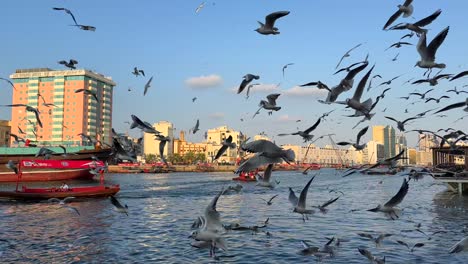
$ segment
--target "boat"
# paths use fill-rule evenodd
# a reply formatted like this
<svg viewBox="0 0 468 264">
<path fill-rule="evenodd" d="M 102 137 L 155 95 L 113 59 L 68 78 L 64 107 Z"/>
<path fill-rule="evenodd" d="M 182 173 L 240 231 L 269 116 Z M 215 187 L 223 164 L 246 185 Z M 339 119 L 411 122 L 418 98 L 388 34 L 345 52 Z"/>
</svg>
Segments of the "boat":
<svg viewBox="0 0 468 264">
<path fill-rule="evenodd" d="M 65 155 L 61 153 L 58 153 L 50 155 L 49 160 L 89 160 L 95 157 L 100 160 L 107 160 L 110 156 L 112 152 L 112 148 L 108 148 L 104 149 L 84 149 L 77 152 L 71 153 Z M 0 154 L 0 172 L 6 171 L 4 168 L 7 163 L 11 160 L 17 164 L 20 160 L 43 160 L 43 157 L 35 157 L 36 153 L 38 152 L 40 148 L 27 148 L 28 152 L 27 154 Z"/>
<path fill-rule="evenodd" d="M 257 172 L 258 174 L 258 168 L 256 171 L 246 172 L 241 172 L 238 177 L 233 178 L 231 179 L 237 181 L 252 182 L 257 181 L 256 178 Z"/>
<path fill-rule="evenodd" d="M 90 173 L 90 168 L 92 168 L 104 166 L 104 163 L 100 161 L 88 160 L 31 160 L 20 160 L 17 166 L 22 168 L 22 181 L 26 182 L 35 181 L 59 181 L 75 179 L 91 179 L 94 175 Z M 8 171 L 0 171 L 0 182 L 17 182 L 17 175 L 10 170 Z M 6 169 L 6 166 L 2 166 Z"/>
<path fill-rule="evenodd" d="M 16 188 L 12 191 L 0 191 L 0 198 L 3 198 L 17 200 L 44 200 L 52 198 L 64 198 L 68 197 L 83 198 L 105 197 L 113 195 L 120 191 L 120 187 L 118 184 L 107 186 L 104 185 L 104 167 L 100 167 L 99 173 L 100 175 L 100 184 L 97 186 L 76 186 L 64 188 L 51 187 L 47 188 L 29 188 L 23 185 L 23 173 L 22 166 L 25 162 L 20 161 L 17 167 L 16 180 Z M 19 187 L 21 183 L 21 189 Z"/>
</svg>

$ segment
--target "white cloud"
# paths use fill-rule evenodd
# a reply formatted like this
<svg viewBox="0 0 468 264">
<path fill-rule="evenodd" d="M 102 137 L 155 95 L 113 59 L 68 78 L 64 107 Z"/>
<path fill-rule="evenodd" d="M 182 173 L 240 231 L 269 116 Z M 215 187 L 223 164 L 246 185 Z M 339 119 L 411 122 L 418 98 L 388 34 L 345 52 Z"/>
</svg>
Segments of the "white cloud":
<svg viewBox="0 0 468 264">
<path fill-rule="evenodd" d="M 254 85 L 252 86 L 250 90 L 249 94 L 252 94 L 256 92 L 267 93 L 278 91 L 279 91 L 279 84 L 266 84 L 260 83 L 262 84 Z M 237 93 L 239 87 L 238 86 L 230 89 L 231 92 L 236 93 Z M 247 89 L 247 86 L 244 91 L 241 93 L 246 93 Z M 253 82 L 249 84 L 256 84 Z"/>
<path fill-rule="evenodd" d="M 280 122 L 295 122 L 299 119 L 298 118 L 290 117 L 289 115 L 285 114 L 280 116 L 279 116 L 277 120 Z"/>
<path fill-rule="evenodd" d="M 327 95 L 328 91 L 324 89 L 312 88 L 303 87 L 297 86 L 292 87 L 292 88 L 282 91 L 282 94 L 286 96 L 293 97 L 319 97 Z"/>
<path fill-rule="evenodd" d="M 217 112 L 209 114 L 209 117 L 213 119 L 223 119 L 225 115 L 224 113 L 220 112 Z"/>
<path fill-rule="evenodd" d="M 224 82 L 221 76 L 215 74 L 211 74 L 211 75 L 187 78 L 189 79 L 185 80 L 185 84 L 189 87 L 193 89 L 201 89 L 212 88 L 220 85 Z"/>
</svg>

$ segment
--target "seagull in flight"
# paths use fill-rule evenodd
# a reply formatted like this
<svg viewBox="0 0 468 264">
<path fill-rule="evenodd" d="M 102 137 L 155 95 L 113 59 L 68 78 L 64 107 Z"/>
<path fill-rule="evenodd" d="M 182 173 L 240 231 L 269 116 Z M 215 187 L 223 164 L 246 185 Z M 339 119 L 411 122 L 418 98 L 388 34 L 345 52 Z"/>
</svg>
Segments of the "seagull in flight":
<svg viewBox="0 0 468 264">
<path fill-rule="evenodd" d="M 144 88 L 144 96 L 145 96 L 148 90 L 151 86 L 150 85 L 153 78 L 153 76 L 152 76 L 145 85 Z"/>
<path fill-rule="evenodd" d="M 21 104 L 13 104 L 9 105 L 4 105 L 2 106 L 11 107 L 26 107 L 26 111 L 33 112 L 35 114 L 36 120 L 39 125 L 42 129 L 43 126 L 40 117 L 40 113 L 38 109 L 30 106 L 29 105 Z"/>
<path fill-rule="evenodd" d="M 82 89 L 79 89 L 75 90 L 75 93 L 78 93 L 83 92 L 84 94 L 93 96 L 93 97 L 98 103 L 100 102 L 97 96 L 96 92 L 90 90 Z"/>
<path fill-rule="evenodd" d="M 379 204 L 378 206 L 372 209 L 367 210 L 367 211 L 376 212 L 382 212 L 389 216 L 392 220 L 393 220 L 400 217 L 398 215 L 401 210 L 394 207 L 396 206 L 402 202 L 407 193 L 409 188 L 408 184 L 409 180 L 403 179 L 403 182 L 398 193 L 394 196 L 386 203 L 383 206 Z"/>
<path fill-rule="evenodd" d="M 405 18 L 412 15 L 414 9 L 412 5 L 413 0 L 406 0 L 403 5 L 398 5 L 398 9 L 388 20 L 385 24 L 383 28 L 383 30 L 386 30 L 386 28 L 396 21 L 402 14 Z"/>
<path fill-rule="evenodd" d="M 467 107 L 463 110 L 466 112 L 468 112 L 468 96 L 465 101 L 449 105 L 441 109 L 434 113 L 434 114 L 438 114 L 438 113 L 450 110 L 457 108 L 464 107 L 466 106 Z"/>
<path fill-rule="evenodd" d="M 236 148 L 236 143 L 231 142 L 233 141 L 232 135 L 228 135 L 230 136 L 222 142 L 222 146 L 218 151 L 214 159 L 215 160 L 216 160 L 221 157 L 228 148 L 232 149 Z"/>
<path fill-rule="evenodd" d="M 243 76 L 243 80 L 240 85 L 238 89 L 237 94 L 239 94 L 245 89 L 247 85 L 255 79 L 256 80 L 257 80 L 261 77 L 260 76 L 252 74 L 245 74 L 247 75 Z"/>
<path fill-rule="evenodd" d="M 62 11 L 64 11 L 71 16 L 76 26 L 78 24 L 73 14 L 69 9 L 65 8 L 63 8 L 53 7 L 53 10 Z"/>
<path fill-rule="evenodd" d="M 268 206 L 272 205 L 272 200 L 278 196 L 278 194 L 275 195 L 270 198 L 271 199 L 266 200 L 262 198 L 260 198 L 268 204 L 266 205 L 270 205 Z"/>
<path fill-rule="evenodd" d="M 428 25 L 434 21 L 441 13 L 442 12 L 440 9 L 435 12 L 429 16 L 422 19 L 414 23 L 400 23 L 388 29 L 393 30 L 403 30 L 407 29 L 411 31 L 412 34 L 416 33 L 418 36 L 423 33 L 427 33 L 428 29 L 423 29 L 423 27 Z M 408 36 L 412 37 L 411 33 L 406 35 L 403 37 Z"/>
<path fill-rule="evenodd" d="M 13 87 L 14 90 L 16 90 L 16 89 L 13 83 L 9 80 L 5 78 L 1 78 L 0 76 L 0 80 L 3 80 L 9 83 L 11 87 Z"/>
<path fill-rule="evenodd" d="M 66 205 L 66 203 L 73 199 L 75 199 L 75 197 L 66 197 L 62 200 L 61 200 L 57 198 L 51 198 L 46 201 L 52 203 L 52 202 L 56 202 L 61 206 L 80 215 L 79 210 L 77 208 L 70 206 Z"/>
<path fill-rule="evenodd" d="M 449 31 L 449 27 L 447 27 L 439 33 L 427 46 L 426 41 L 426 33 L 422 33 L 416 47 L 421 59 L 416 63 L 415 67 L 417 66 L 421 68 L 425 68 L 428 69 L 428 74 L 432 68 L 444 68 L 447 66 L 443 63 L 435 63 L 435 56 L 438 49 L 444 41 Z"/>
<path fill-rule="evenodd" d="M 302 137 L 305 143 L 306 142 L 312 140 L 314 136 L 309 134 L 315 130 L 320 123 L 321 122 L 321 118 L 319 118 L 314 125 L 303 131 L 298 131 L 293 133 L 279 134 L 277 135 L 279 136 L 294 135 L 298 135 Z"/>
<path fill-rule="evenodd" d="M 206 3 L 204 2 L 203 2 L 199 4 L 195 11 L 196 14 L 198 14 L 204 7 Z"/>
<path fill-rule="evenodd" d="M 285 70 L 288 66 L 293 65 L 295 64 L 293 63 L 289 63 L 285 65 L 282 67 L 283 78 L 284 78 Z"/>
<path fill-rule="evenodd" d="M 141 74 L 144 78 L 145 76 L 144 70 L 141 70 L 140 68 L 140 70 L 136 67 L 134 67 L 134 69 L 132 73 L 133 74 L 137 77 Z"/>
<path fill-rule="evenodd" d="M 352 145 L 357 151 L 363 150 L 366 147 L 367 143 L 362 144 L 360 145 L 359 143 L 361 138 L 365 133 L 366 135 L 367 129 L 368 131 L 369 126 L 368 126 L 364 128 L 357 134 L 357 138 L 355 143 L 347 142 L 338 142 L 337 145 L 344 146 L 348 145 Z"/>
<path fill-rule="evenodd" d="M 404 126 L 406 122 L 420 118 L 418 117 L 411 117 L 406 119 L 402 121 L 399 121 L 392 117 L 386 116 L 384 117 L 390 120 L 395 121 L 397 123 L 397 127 L 399 130 L 399 131 L 403 132 L 405 131 L 405 127 Z"/>
<path fill-rule="evenodd" d="M 301 85 L 300 86 L 300 87 L 311 86 L 315 86 L 319 89 L 325 89 L 330 92 L 331 92 L 331 89 L 325 84 L 320 81 L 316 81 L 318 82 L 311 82 Z"/>
<path fill-rule="evenodd" d="M 75 65 L 78 64 L 78 61 L 74 60 L 75 59 L 70 59 L 68 62 L 64 60 L 58 62 L 58 63 L 63 65 L 68 68 L 72 69 L 76 69 Z"/>
<path fill-rule="evenodd" d="M 343 60 L 344 58 L 349 57 L 350 57 L 350 53 L 355 49 L 361 46 L 364 43 L 359 43 L 359 44 L 355 46 L 349 50 L 343 55 L 335 68 L 335 69 L 339 69 L 338 68 Z"/>
<path fill-rule="evenodd" d="M 128 216 L 128 206 L 126 205 L 124 206 L 112 195 L 108 197 L 110 198 L 112 204 L 114 205 L 119 212 L 124 213 Z"/>
<path fill-rule="evenodd" d="M 281 33 L 278 30 L 278 28 L 274 27 L 276 20 L 289 14 L 291 12 L 287 11 L 280 11 L 269 14 L 265 18 L 265 24 L 259 21 L 256 21 L 259 23 L 260 27 L 254 30 L 263 35 L 267 35 L 271 34 L 276 35 Z"/>
<path fill-rule="evenodd" d="M 294 208 L 293 212 L 301 214 L 302 216 L 303 221 L 305 222 L 306 218 L 308 221 L 308 215 L 314 213 L 314 211 L 309 209 L 306 209 L 306 205 L 307 193 L 311 183 L 315 177 L 314 175 L 308 182 L 303 189 L 300 194 L 299 198 L 298 200 L 294 193 L 290 187 L 290 194 L 289 201 L 293 204 Z"/>
</svg>

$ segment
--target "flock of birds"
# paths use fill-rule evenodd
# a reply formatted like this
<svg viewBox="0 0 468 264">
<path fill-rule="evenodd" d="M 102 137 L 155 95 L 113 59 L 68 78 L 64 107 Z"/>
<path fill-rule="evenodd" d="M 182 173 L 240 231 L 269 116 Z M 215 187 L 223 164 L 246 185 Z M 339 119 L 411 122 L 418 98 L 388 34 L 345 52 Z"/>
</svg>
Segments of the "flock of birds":
<svg viewBox="0 0 468 264">
<path fill-rule="evenodd" d="M 339 68 L 354 51 L 364 44 L 360 43 L 349 50 L 342 56 L 336 66 L 334 74 L 346 73 L 338 84 L 331 86 L 319 80 L 307 83 L 299 86 L 326 90 L 329 94 L 319 103 L 331 105 L 340 104 L 355 111 L 347 117 L 362 117 L 355 127 L 372 119 L 375 115 L 374 109 L 391 88 L 386 87 L 376 99 L 362 99 L 365 89 L 368 93 L 373 88 L 389 86 L 402 75 L 397 76 L 381 83 L 375 87 L 371 83 L 383 77 L 373 73 L 375 65 L 369 68 L 369 54 L 365 59 L 351 64 L 343 68 Z M 433 88 L 443 80 L 456 81 L 468 75 L 468 71 L 452 74 L 441 73 L 447 65 L 436 60 L 436 53 L 448 35 L 450 27 L 446 27 L 427 44 L 428 30 L 425 28 L 439 17 L 443 11 L 439 10 L 415 23 L 406 22 L 393 25 L 400 17 L 409 18 L 413 13 L 412 0 L 407 0 L 398 7 L 385 24 L 382 30 L 404 30 L 410 32 L 401 37 L 399 41 L 390 45 L 387 49 L 398 49 L 414 45 L 404 39 L 419 38 L 416 48 L 421 60 L 416 62 L 415 67 L 426 69 L 423 79 L 406 81 L 415 85 L 427 84 Z M 261 226 L 246 227 L 222 225 L 220 213 L 215 209 L 222 194 L 231 191 L 239 192 L 242 186 L 236 185 L 221 190 L 206 207 L 202 215 L 198 217 L 192 227 L 196 229 L 190 236 L 193 240 L 192 246 L 203 248 L 210 248 L 210 255 L 216 258 L 216 249 L 228 250 L 228 246 L 225 236 L 227 230 L 249 230 L 256 231 L 267 226 L 269 219 Z M 273 189 L 280 183 L 271 178 L 274 164 L 284 162 L 291 163 L 295 161 L 295 152 L 289 149 L 284 149 L 269 140 L 257 140 L 250 142 L 242 142 L 240 149 L 253 154 L 249 158 L 240 164 L 235 173 L 250 172 L 260 167 L 267 166 L 262 176 L 258 175 L 258 186 Z M 439 108 L 428 110 L 400 121 L 398 117 L 384 116 L 397 124 L 398 131 L 405 132 L 429 133 L 440 140 L 440 147 L 448 144 L 453 151 L 457 150 L 458 142 L 468 140 L 468 136 L 462 131 L 453 129 L 436 131 L 422 130 L 405 130 L 408 122 L 423 118 L 429 113 L 436 115 L 459 108 L 468 113 L 468 96 L 465 100 Z M 404 180 L 398 192 L 386 203 L 367 210 L 383 213 L 391 219 L 396 220 L 400 217 L 401 209 L 397 208 L 409 191 L 409 181 L 431 173 L 424 169 L 413 169 L 407 174 L 409 178 Z M 307 204 L 307 194 L 315 175 L 306 183 L 298 198 L 293 190 L 289 188 L 289 200 L 293 208 L 293 212 L 301 215 L 303 222 L 315 213 Z M 137 128 L 146 133 L 153 134 L 160 143 L 160 157 L 165 163 L 164 147 L 171 139 L 163 135 L 149 123 L 140 119 L 135 115 L 131 115 L 130 129 Z M 267 15 L 264 22 L 258 22 L 259 26 L 255 31 L 263 35 L 277 35 L 281 33 L 275 24 L 278 20 L 290 15 L 290 11 L 278 11 Z M 433 89 L 422 92 L 412 92 L 400 99 L 406 100 L 415 97 L 425 104 L 434 103 L 438 104 L 450 98 L 449 93 L 459 95 L 468 93 L 455 87 L 447 91 L 446 95 L 435 97 L 427 96 Z M 303 248 L 298 254 L 321 256 L 327 255 L 334 256 L 334 252 L 341 241 L 332 237 L 323 248 L 315 247 L 303 241 Z M 391 169 L 397 166 L 398 160 L 404 159 L 404 150 L 393 157 L 347 171 L 342 175 L 345 177 L 357 172 L 364 172 L 379 166 L 387 166 Z M 266 100 L 260 100 L 258 109 L 252 118 L 259 114 L 261 109 L 267 110 L 269 115 L 283 108 L 277 104 L 281 93 L 274 93 L 266 96 Z M 323 115 L 310 127 L 302 131 L 278 134 L 278 136 L 299 136 L 306 142 L 312 141 L 314 137 L 312 133 L 333 110 Z M 236 94 L 245 92 L 248 99 L 250 91 L 259 83 L 251 83 L 260 79 L 260 75 L 249 73 L 243 77 Z M 367 144 L 361 140 L 370 127 L 366 126 L 359 131 L 354 142 L 347 141 L 337 142 L 341 146 L 351 145 L 357 150 L 363 150 Z M 115 135 L 113 144 L 115 156 L 123 160 L 134 160 L 134 156 L 121 146 Z M 82 30 L 95 31 L 95 27 L 78 23 L 70 9 L 53 7 L 54 10 L 63 11 L 72 17 L 75 26 Z M 216 154 L 215 160 L 222 156 L 227 149 L 237 147 L 231 136 L 222 141 L 222 146 Z M 367 70 L 360 80 L 352 97 L 341 101 L 337 101 L 341 94 L 352 89 L 357 75 Z M 373 263 L 385 263 L 385 257 L 379 258 L 373 255 L 368 249 L 358 248 L 359 252 Z M 455 253 L 468 250 L 468 237 L 463 239 L 452 247 L 448 252 Z M 37 123 L 41 128 L 40 111 L 36 108 L 23 104 L 12 104 L 5 107 L 24 107 L 35 114 Z M 339 196 L 315 207 L 324 214 L 331 205 L 339 200 Z M 389 235 L 383 234 L 376 237 L 362 232 L 359 236 L 367 238 L 378 244 Z M 79 214 L 79 210 L 64 204 L 74 198 L 70 197 L 63 200 L 50 200 Z M 72 59 L 57 62 L 67 68 L 76 69 L 77 60 Z M 122 205 L 115 197 L 111 197 L 111 202 L 122 212 L 127 213 L 127 207 Z M 410 245 L 403 241 L 398 241 L 411 251 L 424 246 L 424 242 Z M 96 93 L 85 89 L 78 89 L 76 93 L 82 92 L 93 97 L 99 104 L 99 98 Z M 132 75 L 145 77 L 145 71 L 134 66 Z M 146 95 L 154 78 L 150 77 L 144 87 L 143 95 Z M 190 131 L 194 134 L 201 129 L 199 119 Z M 43 148 L 38 155 L 49 155 L 55 154 Z M 195 12 L 199 13 L 205 6 L 205 1 L 197 7 Z M 265 201 L 267 205 L 271 205 L 278 194 Z M 283 77 L 286 69 L 295 63 L 288 63 L 282 67 Z M 6 165 L 17 173 L 15 164 L 10 162 Z M 43 98 L 45 107 L 56 107 Z M 12 134 L 17 142 L 26 140 L 17 135 Z M 96 142 L 90 136 L 80 135 L 91 142 Z M 14 84 L 6 78 L 0 78 L 9 83 L 14 89 Z M 433 69 L 441 70 L 431 77 Z M 397 54 L 392 61 L 399 59 Z M 191 102 L 197 101 L 195 96 Z M 439 132 L 447 133 L 442 136 Z"/>
</svg>

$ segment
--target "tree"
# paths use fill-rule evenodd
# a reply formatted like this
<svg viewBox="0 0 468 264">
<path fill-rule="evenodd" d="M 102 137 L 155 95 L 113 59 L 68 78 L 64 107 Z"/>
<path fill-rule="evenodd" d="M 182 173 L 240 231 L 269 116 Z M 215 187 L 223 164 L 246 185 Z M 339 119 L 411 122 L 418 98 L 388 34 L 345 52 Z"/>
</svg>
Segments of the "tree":
<svg viewBox="0 0 468 264">
<path fill-rule="evenodd" d="M 175 154 L 171 154 L 167 156 L 167 160 L 171 163 L 175 164 L 183 162 L 183 158 L 180 154 L 176 153 Z"/>
<path fill-rule="evenodd" d="M 195 156 L 195 160 L 198 161 L 204 162 L 206 161 L 206 157 L 205 153 L 196 153 Z"/>
<path fill-rule="evenodd" d="M 154 154 L 147 154 L 146 156 L 145 154 L 145 159 L 146 163 L 155 163 L 157 160 L 157 156 Z"/>
<path fill-rule="evenodd" d="M 184 156 L 184 162 L 190 164 L 192 164 L 195 159 L 195 153 L 191 151 L 187 152 Z"/>
</svg>

